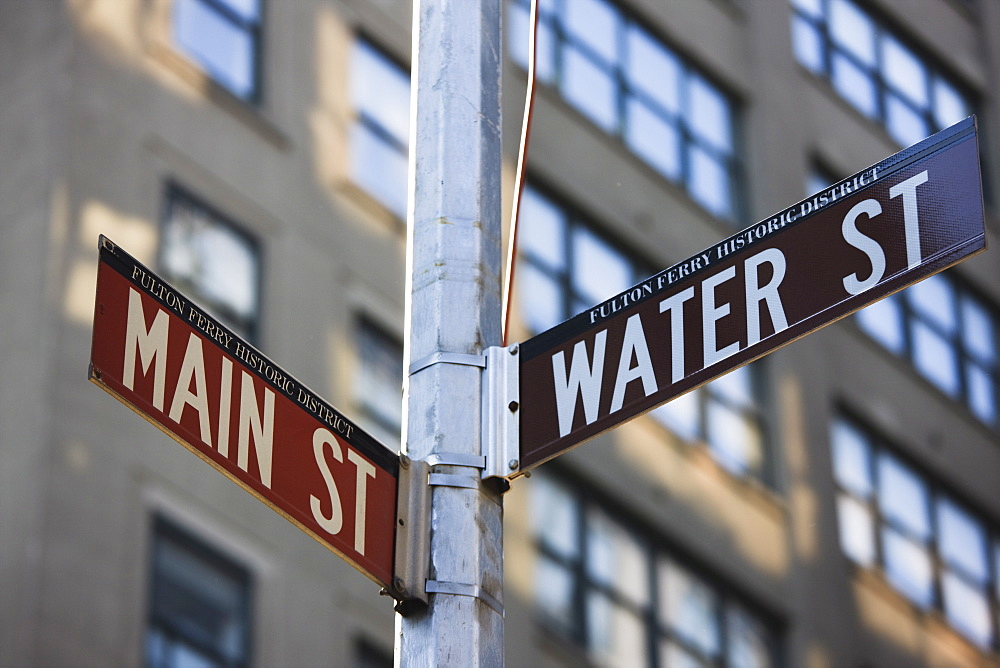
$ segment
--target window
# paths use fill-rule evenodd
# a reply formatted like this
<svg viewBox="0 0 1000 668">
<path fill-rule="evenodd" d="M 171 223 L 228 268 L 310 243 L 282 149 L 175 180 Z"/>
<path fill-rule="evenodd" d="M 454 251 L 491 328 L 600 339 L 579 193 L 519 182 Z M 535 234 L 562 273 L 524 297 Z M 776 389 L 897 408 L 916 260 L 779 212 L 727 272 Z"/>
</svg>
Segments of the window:
<svg viewBox="0 0 1000 668">
<path fill-rule="evenodd" d="M 205 544 L 162 519 L 157 517 L 153 526 L 152 570 L 149 619 L 146 637 L 146 664 L 155 668 L 166 668 L 186 666 L 247 666 L 250 661 L 250 621 L 251 581 L 248 571 Z"/>
<path fill-rule="evenodd" d="M 734 106 L 728 95 L 661 41 L 608 0 L 542 0 L 539 4 L 538 39 L 536 49 L 536 75 L 539 80 L 555 87 L 565 100 L 605 132 L 621 140 L 633 152 L 663 176 L 682 185 L 695 200 L 714 215 L 725 218 L 735 218 L 734 192 L 736 176 Z M 526 68 L 529 31 L 529 0 L 511 0 L 509 29 L 511 58 Z"/>
<path fill-rule="evenodd" d="M 964 403 L 983 422 L 992 426 L 998 426 L 998 382 L 1000 378 L 997 357 L 998 316 L 993 308 L 966 288 L 949 274 L 937 274 L 858 312 L 855 318 L 862 330 L 892 352 L 909 360 L 921 374 L 946 394 Z"/>
<path fill-rule="evenodd" d="M 351 133 L 351 154 L 352 176 L 354 181 L 401 219 L 406 219 L 407 188 L 410 82 L 408 72 L 366 41 L 360 40 L 355 45 L 352 62 L 351 96 L 356 114 Z"/>
<path fill-rule="evenodd" d="M 533 334 L 544 331 L 578 313 L 625 290 L 653 273 L 645 264 L 636 261 L 597 232 L 579 215 L 528 183 L 522 196 L 519 229 L 519 259 L 515 280 L 522 315 Z M 764 440 L 760 402 L 759 362 L 734 371 L 653 411 L 652 415 L 684 440 L 706 442 L 713 455 L 726 469 L 735 474 L 755 477 L 771 483 L 770 463 Z"/>
<path fill-rule="evenodd" d="M 260 96 L 259 54 L 260 50 L 261 15 L 260 0 L 174 0 L 173 21 L 174 38 L 179 47 L 202 67 L 220 84 L 236 96 L 247 101 L 258 101 Z"/>
<path fill-rule="evenodd" d="M 538 475 L 531 480 L 532 524 L 538 552 L 535 571 L 537 604 L 546 626 L 586 648 L 599 665 L 643 666 L 690 666 L 713 665 L 753 668 L 773 665 L 773 632 L 763 620 L 722 586 L 710 581 L 649 540 L 647 534 L 637 532 L 593 502 L 592 493 L 547 475 Z"/>
<path fill-rule="evenodd" d="M 837 504 L 842 549 L 850 559 L 861 566 L 881 568 L 887 581 L 918 608 L 940 610 L 952 626 L 980 647 L 995 648 L 995 612 L 1000 601 L 1000 584 L 997 579 L 1000 562 L 1000 542 L 986 522 L 899 457 L 882 441 L 855 421 L 841 416 L 832 428 L 832 455 L 838 491 Z"/>
<path fill-rule="evenodd" d="M 366 319 L 361 319 L 357 324 L 358 372 L 355 384 L 357 397 L 365 427 L 384 444 L 398 449 L 400 441 L 402 414 L 403 352 L 401 342 Z"/>
<path fill-rule="evenodd" d="M 176 186 L 170 186 L 168 190 L 161 244 L 161 262 L 165 279 L 194 299 L 236 333 L 252 342 L 256 339 L 259 315 L 260 256 L 256 243 L 237 228 L 231 221 Z"/>
<path fill-rule="evenodd" d="M 956 83 L 942 72 L 926 57 L 918 53 L 851 0 L 792 0 L 793 9 L 791 23 L 793 46 L 797 60 L 810 71 L 829 80 L 836 91 L 866 117 L 881 122 L 900 145 L 909 146 L 937 131 L 952 125 L 970 114 L 971 105 Z"/>
</svg>

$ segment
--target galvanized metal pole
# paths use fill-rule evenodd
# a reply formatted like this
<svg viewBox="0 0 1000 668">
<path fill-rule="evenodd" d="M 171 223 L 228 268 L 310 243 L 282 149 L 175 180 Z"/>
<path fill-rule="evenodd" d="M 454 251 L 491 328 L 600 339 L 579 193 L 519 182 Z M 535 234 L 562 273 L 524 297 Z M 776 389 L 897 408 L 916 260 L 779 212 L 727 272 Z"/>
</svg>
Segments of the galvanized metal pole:
<svg viewBox="0 0 1000 668">
<path fill-rule="evenodd" d="M 431 464 L 430 558 L 427 574 L 428 607 L 397 618 L 396 662 L 404 666 L 467 665 L 498 666 L 503 664 L 502 567 L 502 506 L 500 496 L 481 482 L 482 454 L 481 402 L 484 350 L 501 342 L 501 131 L 500 122 L 501 0 L 414 0 L 409 228 L 407 266 L 408 284 L 406 362 L 410 370 L 405 387 L 404 448 L 409 458 Z"/>
</svg>

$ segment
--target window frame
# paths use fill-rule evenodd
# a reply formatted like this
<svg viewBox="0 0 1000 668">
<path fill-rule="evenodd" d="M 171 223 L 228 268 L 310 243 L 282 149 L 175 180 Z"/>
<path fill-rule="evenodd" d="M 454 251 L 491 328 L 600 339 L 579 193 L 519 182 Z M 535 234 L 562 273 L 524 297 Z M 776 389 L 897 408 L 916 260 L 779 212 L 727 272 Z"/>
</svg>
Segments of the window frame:
<svg viewBox="0 0 1000 668">
<path fill-rule="evenodd" d="M 172 42 L 175 48 L 207 75 L 212 82 L 234 98 L 256 107 L 262 106 L 263 98 L 263 71 L 264 29 L 268 0 L 257 0 L 257 15 L 255 20 L 246 19 L 227 5 L 226 0 L 171 0 Z M 248 65 L 251 70 L 250 87 L 246 94 L 241 94 L 226 80 L 226 76 L 215 68 L 213 64 L 205 61 L 193 52 L 190 46 L 183 43 L 176 27 L 176 15 L 181 2 L 191 2 L 199 5 L 241 33 L 247 35 L 250 43 L 251 55 Z"/>
<path fill-rule="evenodd" d="M 895 592 L 915 609 L 924 613 L 937 615 L 948 627 L 981 651 L 1000 652 L 1000 526 L 990 517 L 943 484 L 851 409 L 842 406 L 835 412 L 829 433 L 832 481 L 835 494 L 838 531 L 841 555 L 855 568 L 874 571 Z M 884 457 L 893 460 L 916 478 L 921 485 L 926 501 L 924 510 L 928 524 L 926 538 L 887 515 L 882 506 L 880 487 L 884 484 L 880 470 L 880 463 Z M 973 577 L 947 562 L 942 546 L 944 541 L 940 520 L 941 507 L 947 503 L 976 522 L 981 529 L 984 552 L 982 556 L 986 572 L 983 582 L 975 584 Z M 929 601 L 924 605 L 894 583 L 887 561 L 884 533 L 887 529 L 918 545 L 926 553 L 930 568 Z M 945 579 L 951 573 L 964 584 L 975 589 L 985 597 L 991 638 L 985 646 L 951 620 L 946 600 Z M 862 435 L 866 449 L 867 465 L 866 475 L 871 486 L 867 496 L 849 488 L 838 478 L 834 431 L 840 425 Z M 847 499 L 863 507 L 871 521 L 871 530 L 868 537 L 872 547 L 872 564 L 865 564 L 858 561 L 844 549 L 844 526 L 840 508 L 840 499 Z"/>
<path fill-rule="evenodd" d="M 954 328 L 952 332 L 944 331 L 940 325 L 921 313 L 919 308 L 913 304 L 913 286 L 885 298 L 898 311 L 902 338 L 900 351 L 894 350 L 869 329 L 860 313 L 852 319 L 860 331 L 894 356 L 906 361 L 921 378 L 950 400 L 960 404 L 979 422 L 994 430 L 1000 429 L 1000 309 L 951 270 L 936 275 L 934 280 L 945 280 L 954 297 L 951 315 Z M 923 327 L 930 330 L 932 334 L 946 343 L 953 358 L 952 371 L 957 377 L 957 389 L 952 393 L 940 385 L 917 364 L 917 348 L 914 331 L 917 327 Z M 966 342 L 966 326 L 963 315 L 963 304 L 971 302 L 988 316 L 992 332 L 993 358 L 992 365 L 978 356 Z M 973 398 L 970 388 L 970 364 L 982 371 L 992 383 L 992 420 L 984 419 L 973 405 Z"/>
<path fill-rule="evenodd" d="M 251 569 L 161 513 L 153 513 L 150 525 L 150 548 L 148 559 L 147 607 L 144 631 L 143 652 L 143 661 L 149 661 L 148 636 L 155 628 L 173 640 L 181 638 L 222 665 L 251 666 L 253 661 L 255 579 Z M 205 562 L 221 573 L 237 582 L 242 588 L 242 602 L 239 613 L 245 631 L 242 652 L 243 661 L 232 664 L 227 664 L 227 658 L 218 654 L 215 650 L 175 629 L 169 620 L 160 619 L 156 607 L 158 565 L 160 556 L 157 546 L 160 540 L 171 542 L 196 558 Z"/>
<path fill-rule="evenodd" d="M 571 576 L 570 628 L 566 628 L 536 604 L 535 612 L 542 626 L 553 633 L 570 641 L 590 655 L 595 652 L 588 637 L 587 606 L 588 595 L 596 594 L 625 609 L 639 620 L 644 634 L 643 652 L 650 666 L 660 666 L 661 647 L 669 642 L 713 665 L 726 665 L 730 650 L 729 614 L 735 611 L 750 616 L 764 633 L 767 657 L 771 666 L 780 666 L 779 654 L 783 630 L 776 617 L 724 579 L 706 571 L 703 565 L 623 511 L 618 504 L 598 489 L 566 471 L 564 467 L 554 466 L 544 476 L 544 484 L 554 485 L 571 497 L 573 503 L 576 555 L 568 558 L 548 545 L 534 525 L 529 529 L 537 560 L 546 558 Z M 644 606 L 631 602 L 611 585 L 596 580 L 588 571 L 588 523 L 595 512 L 637 541 L 646 567 L 644 577 L 648 585 L 649 597 Z M 663 613 L 661 570 L 666 565 L 679 569 L 694 582 L 708 590 L 715 601 L 712 617 L 718 644 L 716 656 L 707 654 Z"/>
<path fill-rule="evenodd" d="M 263 292 L 265 265 L 263 245 L 259 239 L 242 225 L 190 189 L 171 179 L 166 182 L 159 227 L 160 240 L 157 253 L 157 263 L 164 278 L 173 283 L 196 302 L 205 306 L 210 313 L 228 327 L 244 327 L 244 333 L 235 332 L 252 344 L 259 347 L 263 320 L 264 298 Z M 228 309 L 220 310 L 214 299 L 210 299 L 186 277 L 177 276 L 167 269 L 165 258 L 166 246 L 163 239 L 170 224 L 172 208 L 177 200 L 181 200 L 188 206 L 199 209 L 217 225 L 221 226 L 246 244 L 252 252 L 256 267 L 256 276 L 250 288 L 255 296 L 255 311 L 248 319 L 245 325 L 239 322 L 240 317 L 228 314 Z"/>
<path fill-rule="evenodd" d="M 613 57 L 611 61 L 570 27 L 566 9 L 572 0 L 551 0 L 548 7 L 539 7 L 539 43 L 545 31 L 551 38 L 551 64 L 535 72 L 538 80 L 551 88 L 570 107 L 593 125 L 623 145 L 630 153 L 662 178 L 682 188 L 690 199 L 712 216 L 730 222 L 739 222 L 744 212 L 743 170 L 740 158 L 742 146 L 740 126 L 741 107 L 739 98 L 706 69 L 666 39 L 648 22 L 644 21 L 617 0 L 599 0 L 615 14 Z M 651 42 L 676 65 L 677 108 L 672 110 L 656 94 L 643 90 L 630 73 L 629 41 L 633 33 Z M 609 81 L 611 97 L 608 108 L 611 117 L 606 125 L 572 98 L 572 93 L 566 90 L 568 78 L 566 60 L 570 50 Z M 671 129 L 677 140 L 674 174 L 637 150 L 630 144 L 629 131 L 640 122 L 632 118 L 631 106 L 635 102 L 646 113 L 655 116 L 660 124 Z M 728 122 L 724 138 L 707 136 L 692 125 L 692 92 L 696 85 L 703 85 L 723 101 Z M 729 187 L 721 194 L 726 201 L 716 206 L 703 199 L 696 189 L 696 156 L 707 155 L 714 166 L 720 167 Z M 510 58 L 518 67 L 525 68 L 526 41 L 521 46 L 508 41 L 507 49 Z M 516 11 L 526 17 L 530 0 L 508 0 L 508 17 Z M 519 32 L 512 28 L 508 32 L 511 39 Z M 719 145 L 728 142 L 728 150 Z"/>
<path fill-rule="evenodd" d="M 899 146 L 908 146 L 960 120 L 953 120 L 945 126 L 938 122 L 938 84 L 945 86 L 964 103 L 966 116 L 975 112 L 976 102 L 969 88 L 925 48 L 921 47 L 865 3 L 854 0 L 813 0 L 819 8 L 819 16 L 811 16 L 802 6 L 804 0 L 789 0 L 793 57 L 804 69 L 828 82 L 835 92 L 863 117 L 879 124 Z M 846 45 L 838 44 L 831 28 L 831 4 L 835 2 L 845 2 L 862 15 L 872 27 L 872 63 L 867 63 Z M 915 59 L 925 78 L 922 94 L 926 100 L 923 105 L 891 81 L 886 62 L 886 44 L 894 44 L 909 56 Z M 869 114 L 838 88 L 834 65 L 836 58 L 842 58 L 872 85 L 874 107 Z M 891 100 L 898 100 L 924 124 L 927 134 L 907 143 L 897 136 L 890 121 L 888 108 Z M 804 22 L 818 40 L 819 62 L 814 64 L 803 62 L 797 51 L 796 22 Z"/>
<path fill-rule="evenodd" d="M 392 443 L 384 443 L 389 447 L 401 448 L 402 414 L 398 424 L 389 424 L 390 420 L 378 410 L 378 404 L 362 393 L 361 375 L 365 373 L 365 350 L 363 337 L 367 336 L 372 338 L 376 345 L 388 344 L 399 350 L 398 364 L 399 378 L 399 392 L 396 400 L 402 411 L 402 387 L 405 375 L 403 367 L 403 342 L 367 313 L 361 312 L 354 319 L 355 344 L 357 356 L 356 389 L 354 398 L 361 416 L 374 426 L 373 432 L 383 432 L 395 435 Z"/>
</svg>

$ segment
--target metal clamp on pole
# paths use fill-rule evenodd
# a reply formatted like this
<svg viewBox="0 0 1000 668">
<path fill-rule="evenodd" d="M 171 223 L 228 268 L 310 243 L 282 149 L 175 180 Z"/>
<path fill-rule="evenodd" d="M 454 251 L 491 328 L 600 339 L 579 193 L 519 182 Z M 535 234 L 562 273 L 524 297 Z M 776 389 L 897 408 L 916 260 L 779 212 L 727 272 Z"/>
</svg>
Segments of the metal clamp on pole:
<svg viewBox="0 0 1000 668">
<path fill-rule="evenodd" d="M 437 351 L 412 363 L 409 368 L 409 375 L 413 375 L 422 370 L 436 364 L 451 364 L 469 366 L 484 368 L 486 365 L 486 357 L 482 355 Z"/>
<path fill-rule="evenodd" d="M 515 344 L 508 347 L 491 347 L 486 350 L 486 369 L 483 375 L 482 410 L 483 436 L 483 453 L 486 458 L 486 466 L 482 472 L 483 479 L 492 477 L 509 478 L 519 475 L 520 470 L 519 453 L 519 346 Z"/>
<path fill-rule="evenodd" d="M 475 585 L 447 582 L 441 582 L 433 580 L 426 580 L 426 592 L 429 593 L 472 597 L 480 600 L 499 614 L 504 617 L 504 611 L 502 602 L 487 592 L 479 585 Z"/>
<path fill-rule="evenodd" d="M 397 499 L 397 517 L 393 580 L 391 595 L 397 599 L 396 611 L 405 616 L 428 605 L 428 595 L 423 585 L 429 572 L 430 549 L 431 495 L 429 483 L 430 464 L 404 456 L 400 456 L 399 480 Z"/>
</svg>

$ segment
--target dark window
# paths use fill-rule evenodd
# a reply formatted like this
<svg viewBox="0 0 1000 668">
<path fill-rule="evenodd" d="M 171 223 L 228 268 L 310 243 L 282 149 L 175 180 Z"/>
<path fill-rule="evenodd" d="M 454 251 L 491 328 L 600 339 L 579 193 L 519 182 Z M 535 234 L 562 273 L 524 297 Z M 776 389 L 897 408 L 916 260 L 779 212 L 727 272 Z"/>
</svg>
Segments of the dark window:
<svg viewBox="0 0 1000 668">
<path fill-rule="evenodd" d="M 538 552 L 535 569 L 536 601 L 546 625 L 587 649 L 597 664 L 623 666 L 736 666 L 750 668 L 774 665 L 774 632 L 762 618 L 720 584 L 689 567 L 670 552 L 650 542 L 648 534 L 634 530 L 594 501 L 591 493 L 550 475 L 537 475 L 530 480 L 533 530 Z"/>
<path fill-rule="evenodd" d="M 668 179 L 682 184 L 693 198 L 714 215 L 725 218 L 735 218 L 736 154 L 734 124 L 734 104 L 727 94 L 662 41 L 611 2 L 604 0 L 542 0 L 539 4 L 539 21 L 536 54 L 536 77 L 557 89 L 566 101 L 604 131 L 625 143 L 631 151 Z M 509 47 L 513 59 L 526 68 L 529 29 L 529 0 L 510 0 Z"/>
<path fill-rule="evenodd" d="M 1000 545 L 996 531 L 983 519 L 900 457 L 879 437 L 850 418 L 841 417 L 834 423 L 831 437 L 834 469 L 838 490 L 837 504 L 842 549 L 850 559 L 861 566 L 881 568 L 887 581 L 904 596 L 920 608 L 940 610 L 951 625 L 982 648 L 995 647 L 996 612 L 1000 597 L 997 569 L 1000 565 Z"/>
<path fill-rule="evenodd" d="M 354 668 L 392 668 L 394 664 L 393 652 L 385 650 L 378 645 L 366 639 L 360 639 L 356 643 Z"/>
<path fill-rule="evenodd" d="M 164 520 L 157 517 L 153 526 L 152 571 L 149 616 L 146 638 L 146 664 L 154 668 L 166 668 L 192 666 L 247 666 L 250 659 L 250 621 L 251 579 L 248 571 L 208 545 Z"/>
<path fill-rule="evenodd" d="M 259 73 L 261 18 L 260 0 L 174 0 L 173 23 L 175 41 L 182 50 L 208 72 L 211 77 L 236 96 L 244 100 L 255 101 L 260 97 Z"/>
<path fill-rule="evenodd" d="M 355 390 L 365 427 L 387 446 L 399 448 L 402 416 L 403 351 L 401 342 L 365 318 L 357 323 L 358 370 L 355 386 Z"/>
<path fill-rule="evenodd" d="M 912 145 L 936 131 L 954 124 L 971 113 L 971 105 L 957 84 L 946 75 L 926 56 L 915 50 L 860 6 L 849 0 L 792 0 L 793 9 L 791 23 L 793 46 L 797 60 L 813 73 L 829 79 L 834 89 L 864 115 L 883 124 L 894 139 L 902 146 Z"/>
<path fill-rule="evenodd" d="M 528 184 L 522 197 L 519 227 L 519 259 L 515 279 L 520 310 L 527 326 L 534 333 L 541 332 L 578 313 L 625 290 L 653 273 L 644 263 L 639 262 L 598 232 L 573 210 Z M 718 462 L 733 474 L 755 477 L 773 485 L 772 467 L 764 436 L 761 394 L 760 363 L 755 363 L 734 371 L 653 411 L 651 415 L 684 440 L 706 444 Z"/>
<path fill-rule="evenodd" d="M 257 334 L 259 315 L 260 258 L 257 244 L 230 220 L 176 186 L 170 186 L 167 192 L 161 247 L 161 261 L 164 277 L 239 335 L 253 342 Z"/>
</svg>

